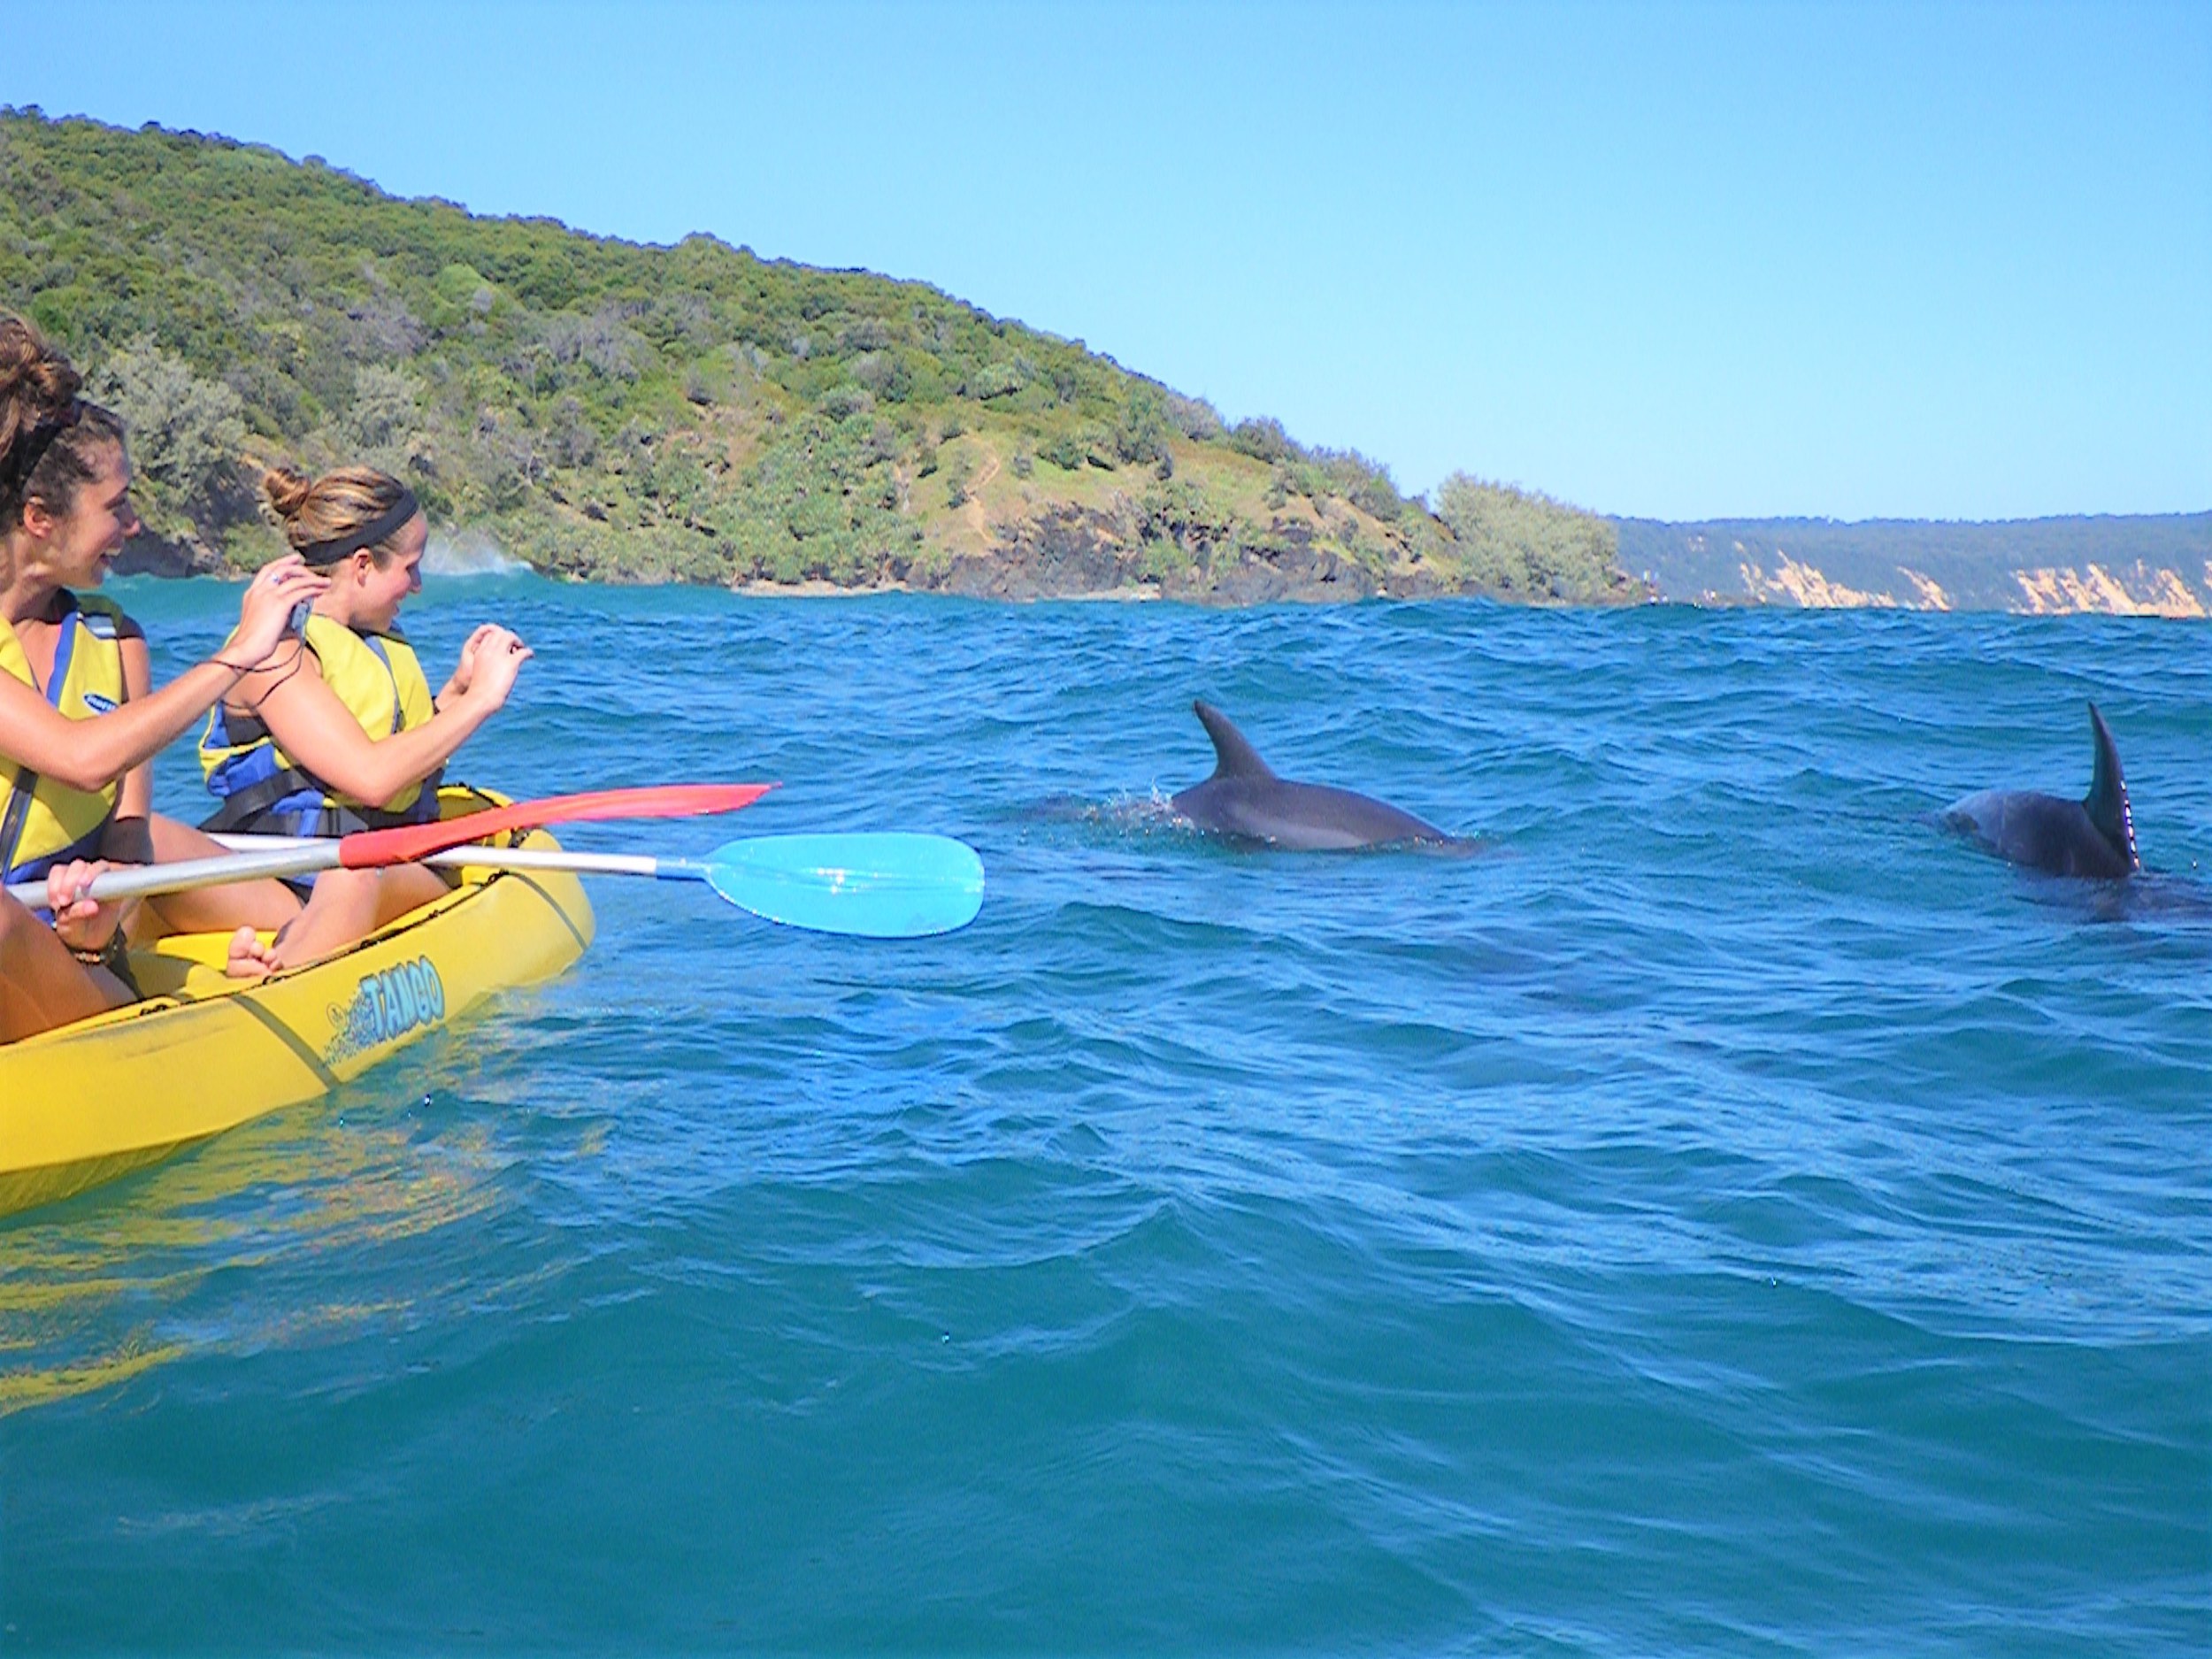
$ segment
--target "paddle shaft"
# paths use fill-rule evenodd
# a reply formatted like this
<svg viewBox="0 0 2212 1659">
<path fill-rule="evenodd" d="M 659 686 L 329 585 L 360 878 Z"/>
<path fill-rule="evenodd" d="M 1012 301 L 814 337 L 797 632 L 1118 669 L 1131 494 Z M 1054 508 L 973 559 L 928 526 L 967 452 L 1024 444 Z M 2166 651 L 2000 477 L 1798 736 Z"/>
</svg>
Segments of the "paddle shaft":
<svg viewBox="0 0 2212 1659">
<path fill-rule="evenodd" d="M 275 847 L 256 841 L 255 850 L 208 858 L 111 869 L 89 883 L 86 895 L 104 902 L 266 878 L 287 879 L 340 868 L 378 868 L 426 859 L 483 836 L 548 824 L 628 818 L 693 817 L 739 810 L 776 786 L 746 784 L 659 786 L 610 790 L 516 803 L 450 819 L 350 834 L 335 839 L 288 838 Z M 8 885 L 7 895 L 30 906 L 44 905 L 47 887 L 42 879 Z"/>
<path fill-rule="evenodd" d="M 324 841 L 161 864 L 112 868 L 95 878 L 86 889 L 86 896 L 106 902 L 268 878 L 287 879 L 342 867 L 339 841 Z M 47 883 L 43 877 L 7 885 L 7 895 L 31 907 L 43 907 L 47 899 Z"/>
<path fill-rule="evenodd" d="M 95 879 L 87 895 L 104 902 L 265 878 L 286 879 L 342 867 L 335 841 L 318 838 L 216 836 L 226 847 L 239 842 L 242 849 L 219 856 L 113 869 Z M 645 876 L 665 879 L 708 880 L 707 866 L 692 861 L 621 854 L 581 852 L 553 849 L 462 847 L 430 853 L 411 862 L 449 868 L 473 867 L 508 871 L 543 871 Z M 43 906 L 47 890 L 43 878 L 8 885 L 7 895 L 28 905 Z"/>
<path fill-rule="evenodd" d="M 449 868 L 472 867 L 506 871 L 549 871 L 584 874 L 630 875 L 667 879 L 706 879 L 706 866 L 697 862 L 642 855 L 606 853 L 557 849 L 463 847 L 428 855 L 415 862 Z M 239 852 L 274 852 L 315 845 L 315 839 L 248 835 L 217 835 L 211 838 Z"/>
</svg>

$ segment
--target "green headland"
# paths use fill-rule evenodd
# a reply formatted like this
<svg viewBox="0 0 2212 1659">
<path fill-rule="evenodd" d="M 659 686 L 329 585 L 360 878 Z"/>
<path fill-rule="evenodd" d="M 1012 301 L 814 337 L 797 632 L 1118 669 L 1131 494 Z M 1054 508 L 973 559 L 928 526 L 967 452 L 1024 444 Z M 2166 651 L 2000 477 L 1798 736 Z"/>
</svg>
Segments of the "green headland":
<svg viewBox="0 0 2212 1659">
<path fill-rule="evenodd" d="M 1470 593 L 1551 603 L 1611 603 L 1647 595 L 1620 567 L 1614 524 L 1534 493 L 1455 474 L 1428 502 L 1402 494 L 1385 468 L 1354 452 L 1305 447 L 1266 419 L 1227 426 L 1214 409 L 1070 341 L 987 314 L 923 283 L 767 259 L 702 234 L 663 248 L 584 234 L 549 220 L 478 217 L 442 200 L 400 200 L 334 167 L 214 136 L 47 119 L 31 110 L 0 112 L 0 302 L 26 311 L 63 344 L 130 426 L 149 535 L 130 552 L 139 568 L 208 570 L 254 565 L 279 549 L 256 503 L 257 463 L 281 457 L 311 468 L 363 459 L 410 480 L 438 526 L 481 533 L 543 572 L 593 579 L 863 589 L 891 586 L 1010 597 L 1118 593 L 1214 602 Z"/>
<path fill-rule="evenodd" d="M 281 458 L 312 468 L 362 458 L 408 479 L 444 531 L 479 534 L 547 573 L 611 580 L 677 580 L 801 592 L 895 587 L 1014 598 L 1108 594 L 1234 603 L 1466 594 L 1536 603 L 1609 603 L 1654 597 L 1732 604 L 2212 613 L 2212 513 L 1966 524 L 1767 519 L 1686 524 L 1609 518 L 1463 472 L 1414 498 L 1363 455 L 1302 445 L 1272 419 L 1225 424 L 1215 410 L 1070 340 L 996 318 L 923 283 L 767 259 L 702 234 L 665 248 L 583 234 L 552 220 L 479 217 L 439 199 L 402 200 L 318 159 L 153 126 L 137 131 L 0 110 L 0 303 L 27 311 L 65 345 L 131 427 L 149 534 L 127 550 L 126 566 L 176 572 L 251 567 L 278 550 L 253 485 L 261 461 Z"/>
</svg>

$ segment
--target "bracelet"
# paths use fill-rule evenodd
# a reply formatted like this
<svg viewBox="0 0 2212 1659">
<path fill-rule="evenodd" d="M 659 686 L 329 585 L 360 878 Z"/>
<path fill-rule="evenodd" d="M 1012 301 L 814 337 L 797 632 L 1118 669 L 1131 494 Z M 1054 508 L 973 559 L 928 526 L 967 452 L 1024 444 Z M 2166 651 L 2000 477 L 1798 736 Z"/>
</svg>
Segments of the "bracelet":
<svg viewBox="0 0 2212 1659">
<path fill-rule="evenodd" d="M 87 967 L 104 968 L 123 984 L 135 997 L 139 991 L 129 964 L 123 927 L 119 926 L 102 946 L 96 949 L 84 949 L 70 947 L 72 956 Z"/>
<path fill-rule="evenodd" d="M 262 670 L 275 657 L 273 651 L 272 657 L 258 663 L 242 665 L 233 663 L 218 653 L 204 660 L 226 670 L 235 676 L 242 677 Z M 288 660 L 296 663 L 300 649 L 304 647 L 296 637 L 293 641 L 295 649 Z"/>
<path fill-rule="evenodd" d="M 122 940 L 122 930 L 119 926 L 101 946 L 88 949 L 70 946 L 71 954 L 78 960 L 89 965 L 105 965 L 115 956 L 122 954 L 126 948 Z"/>
</svg>

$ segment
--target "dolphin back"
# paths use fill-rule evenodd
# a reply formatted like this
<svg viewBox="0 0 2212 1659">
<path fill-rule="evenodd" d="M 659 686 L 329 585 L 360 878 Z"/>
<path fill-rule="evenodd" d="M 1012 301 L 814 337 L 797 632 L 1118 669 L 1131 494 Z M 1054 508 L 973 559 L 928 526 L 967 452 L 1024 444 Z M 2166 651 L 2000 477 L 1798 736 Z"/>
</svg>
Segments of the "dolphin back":
<svg viewBox="0 0 2212 1659">
<path fill-rule="evenodd" d="M 2094 741 L 2094 764 L 2091 790 L 2082 804 L 2092 824 L 2124 859 L 2131 870 L 2139 870 L 2141 866 L 2123 771 L 2114 739 L 2094 703 L 2088 705 Z"/>
<path fill-rule="evenodd" d="M 1384 802 L 1349 790 L 1279 778 L 1221 710 L 1199 700 L 1192 706 L 1214 743 L 1218 764 L 1210 778 L 1172 796 L 1174 809 L 1198 827 L 1240 841 L 1290 850 L 1332 851 L 1402 844 L 1415 845 L 1425 850 L 1470 851 L 1474 846 Z"/>
<path fill-rule="evenodd" d="M 1943 815 L 1944 822 L 2011 863 L 2061 877 L 2124 879 L 2141 872 L 2128 795 L 2115 742 L 2099 710 L 2092 703 L 2090 712 L 2095 745 L 2093 782 L 2087 798 L 2077 801 L 2027 791 L 1988 789 L 1956 801 Z"/>
</svg>

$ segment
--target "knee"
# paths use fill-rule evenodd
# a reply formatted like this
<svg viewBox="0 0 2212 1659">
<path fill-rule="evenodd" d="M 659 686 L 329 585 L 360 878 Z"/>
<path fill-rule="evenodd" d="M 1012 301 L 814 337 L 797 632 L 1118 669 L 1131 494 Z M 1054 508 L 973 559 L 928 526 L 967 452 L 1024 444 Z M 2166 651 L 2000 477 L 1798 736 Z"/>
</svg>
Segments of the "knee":
<svg viewBox="0 0 2212 1659">
<path fill-rule="evenodd" d="M 319 910 L 347 914 L 374 910 L 381 872 L 375 870 L 332 870 L 318 875 L 310 900 L 310 907 Z"/>
</svg>

